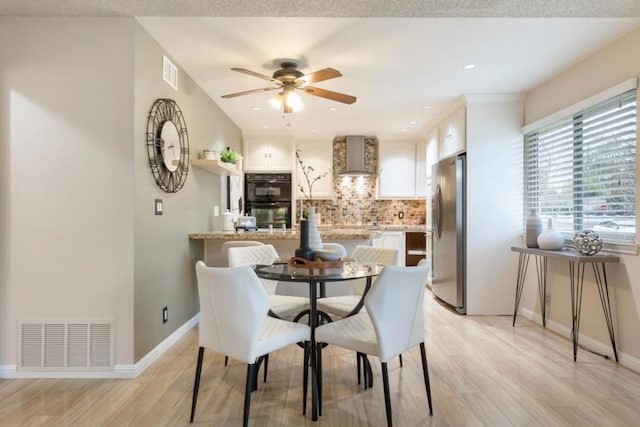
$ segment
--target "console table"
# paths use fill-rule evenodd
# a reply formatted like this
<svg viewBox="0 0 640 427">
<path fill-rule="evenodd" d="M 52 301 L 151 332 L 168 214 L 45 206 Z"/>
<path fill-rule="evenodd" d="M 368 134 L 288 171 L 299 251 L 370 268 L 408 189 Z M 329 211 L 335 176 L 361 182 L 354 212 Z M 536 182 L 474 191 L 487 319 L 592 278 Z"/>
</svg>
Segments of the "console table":
<svg viewBox="0 0 640 427">
<path fill-rule="evenodd" d="M 512 246 L 511 250 L 519 253 L 518 271 L 516 281 L 516 291 L 513 322 L 514 327 L 527 271 L 530 255 L 535 255 L 539 295 L 543 327 L 546 326 L 546 299 L 548 259 L 553 258 L 568 261 L 571 292 L 572 316 L 572 329 L 571 334 L 573 345 L 573 357 L 576 362 L 578 343 L 582 296 L 585 268 L 587 264 L 591 265 L 595 279 L 616 362 L 618 362 L 618 356 L 615 341 L 614 328 L 605 265 L 607 263 L 620 263 L 620 257 L 606 254 L 597 254 L 588 256 L 569 250 L 552 251 L 533 248 L 525 248 Z"/>
</svg>

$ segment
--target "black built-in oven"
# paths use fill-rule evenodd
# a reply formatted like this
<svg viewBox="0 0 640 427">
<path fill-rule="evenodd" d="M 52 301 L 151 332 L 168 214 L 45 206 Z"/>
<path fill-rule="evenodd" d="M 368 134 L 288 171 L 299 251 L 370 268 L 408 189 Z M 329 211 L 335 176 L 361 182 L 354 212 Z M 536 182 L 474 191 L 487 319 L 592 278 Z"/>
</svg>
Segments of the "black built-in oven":
<svg viewBox="0 0 640 427">
<path fill-rule="evenodd" d="M 292 222 L 292 181 L 290 173 L 250 173 L 245 175 L 245 210 L 247 215 L 256 217 L 257 226 L 260 228 L 266 228 L 270 225 L 276 228 L 281 228 L 284 224 L 287 228 L 291 228 Z"/>
</svg>

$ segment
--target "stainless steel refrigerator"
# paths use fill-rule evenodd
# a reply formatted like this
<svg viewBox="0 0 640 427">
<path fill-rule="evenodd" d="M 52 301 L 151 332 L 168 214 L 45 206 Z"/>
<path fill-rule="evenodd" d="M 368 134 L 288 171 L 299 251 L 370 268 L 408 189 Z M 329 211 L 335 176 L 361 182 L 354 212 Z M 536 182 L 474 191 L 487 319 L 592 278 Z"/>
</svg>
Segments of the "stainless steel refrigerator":
<svg viewBox="0 0 640 427">
<path fill-rule="evenodd" d="M 432 170 L 432 186 L 433 190 L 432 201 L 432 291 L 434 295 L 462 314 L 466 313 L 466 284 L 465 280 L 466 260 L 466 213 L 465 209 L 466 191 L 466 155 L 462 154 L 455 157 L 448 158 L 435 164 Z"/>
</svg>

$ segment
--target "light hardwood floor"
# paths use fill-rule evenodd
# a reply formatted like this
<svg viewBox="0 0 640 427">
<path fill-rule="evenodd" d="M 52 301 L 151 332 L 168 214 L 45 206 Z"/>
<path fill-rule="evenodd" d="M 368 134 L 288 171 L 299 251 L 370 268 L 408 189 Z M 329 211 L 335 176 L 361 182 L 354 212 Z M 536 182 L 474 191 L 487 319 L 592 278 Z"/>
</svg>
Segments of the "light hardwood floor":
<svg viewBox="0 0 640 427">
<path fill-rule="evenodd" d="M 435 415 L 429 416 L 418 347 L 404 354 L 404 368 L 400 368 L 396 358 L 388 363 L 394 424 L 398 426 L 640 426 L 640 375 L 580 348 L 577 363 L 573 362 L 570 341 L 521 318 L 512 329 L 510 316 L 460 316 L 443 307 L 428 294 L 425 300 L 426 342 Z M 34 380 L 0 380 L 0 426 L 187 426 L 188 422 L 197 350 L 197 331 L 196 327 L 135 380 L 42 379 Z M 294 347 L 273 353 L 270 358 L 268 383 L 259 383 L 259 390 L 252 395 L 250 424 L 254 426 L 385 426 L 385 412 L 379 361 L 373 357 L 374 387 L 366 391 L 356 384 L 355 355 L 331 346 L 323 351 L 324 373 L 324 397 L 323 416 L 315 423 L 301 413 L 302 350 Z M 246 365 L 232 361 L 224 368 L 224 356 L 206 351 L 195 426 L 241 425 Z"/>
</svg>

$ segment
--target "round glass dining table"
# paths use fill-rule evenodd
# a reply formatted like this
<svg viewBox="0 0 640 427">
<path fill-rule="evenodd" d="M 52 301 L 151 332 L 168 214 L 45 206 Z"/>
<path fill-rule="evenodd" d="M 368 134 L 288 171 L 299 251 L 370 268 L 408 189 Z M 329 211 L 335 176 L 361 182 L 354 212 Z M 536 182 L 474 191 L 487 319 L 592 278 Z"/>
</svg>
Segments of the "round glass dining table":
<svg viewBox="0 0 640 427">
<path fill-rule="evenodd" d="M 381 272 L 384 266 L 373 264 L 358 264 L 353 261 L 344 261 L 342 269 L 328 269 L 325 274 L 305 274 L 300 268 L 291 268 L 288 263 L 278 263 L 270 265 L 256 265 L 254 269 L 258 277 L 265 279 L 279 281 L 296 282 L 309 288 L 309 325 L 311 329 L 310 356 L 310 362 L 312 374 L 312 418 L 315 422 L 319 416 L 318 409 L 318 403 L 321 398 L 318 394 L 318 362 L 315 337 L 315 330 L 318 325 L 317 297 L 325 297 L 327 284 L 356 279 L 366 279 L 366 284 L 362 297 L 349 316 L 358 313 L 364 304 L 364 299 L 372 283 L 372 278 Z"/>
</svg>

